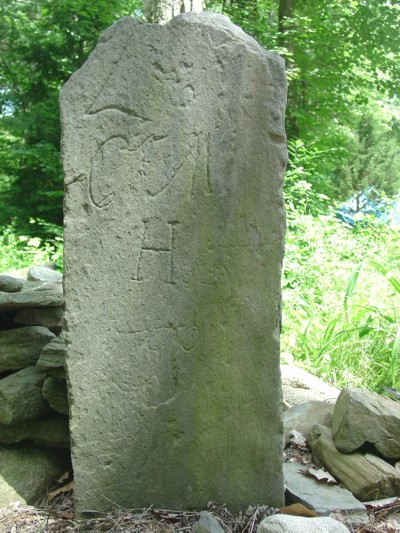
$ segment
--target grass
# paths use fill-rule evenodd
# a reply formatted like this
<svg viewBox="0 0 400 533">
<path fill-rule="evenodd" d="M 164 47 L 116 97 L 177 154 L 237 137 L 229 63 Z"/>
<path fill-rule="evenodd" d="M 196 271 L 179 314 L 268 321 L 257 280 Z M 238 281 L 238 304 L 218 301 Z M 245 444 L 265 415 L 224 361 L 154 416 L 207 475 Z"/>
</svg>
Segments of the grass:
<svg viewBox="0 0 400 533">
<path fill-rule="evenodd" d="M 298 215 L 289 222 L 283 284 L 283 322 L 282 349 L 286 358 L 293 359 L 328 381 L 340 387 L 350 385 L 380 391 L 381 385 L 399 387 L 400 317 L 400 258 L 398 252 L 398 236 L 399 228 L 373 222 L 355 229 L 346 227 L 332 216 L 318 216 Z"/>
</svg>

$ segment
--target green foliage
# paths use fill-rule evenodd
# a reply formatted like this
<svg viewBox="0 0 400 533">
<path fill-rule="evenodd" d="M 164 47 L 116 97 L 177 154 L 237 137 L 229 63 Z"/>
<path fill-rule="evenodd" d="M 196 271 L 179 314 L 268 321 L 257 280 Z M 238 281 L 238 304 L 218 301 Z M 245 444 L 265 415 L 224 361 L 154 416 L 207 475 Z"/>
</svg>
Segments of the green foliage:
<svg viewBox="0 0 400 533">
<path fill-rule="evenodd" d="M 395 136 L 399 121 L 392 119 L 388 125 L 377 112 L 370 109 L 361 115 L 357 128 L 347 142 L 347 159 L 336 172 L 332 180 L 337 190 L 337 197 L 345 200 L 351 196 L 355 197 L 358 211 L 364 207 L 363 202 L 368 201 L 368 191 L 381 191 L 389 196 L 395 195 L 400 189 L 400 144 Z"/>
<path fill-rule="evenodd" d="M 61 228 L 49 224 L 39 219 L 37 220 L 31 219 L 30 223 L 32 227 L 30 234 L 22 235 L 17 233 L 12 225 L 5 227 L 0 235 L 0 272 L 6 272 L 17 269 L 25 268 L 34 265 L 41 265 L 47 263 L 56 263 L 61 269 L 63 264 L 63 245 L 62 232 Z M 38 227 L 42 227 L 42 232 L 47 233 L 47 238 L 43 239 L 32 235 L 37 235 Z"/>
<path fill-rule="evenodd" d="M 399 346 L 400 342 L 400 259 L 398 255 L 398 228 L 375 222 L 350 230 L 331 215 L 314 217 L 307 215 L 299 215 L 289 223 L 287 240 L 283 290 L 284 314 L 284 326 L 282 344 L 283 351 L 335 384 L 339 386 L 350 385 L 369 388 L 379 391 L 381 385 L 400 386 Z"/>
<path fill-rule="evenodd" d="M 138 1 L 105 0 L 89 3 L 82 0 L 3 0 L 0 5 L 0 156 L 0 184 L 0 202 L 8 207 L 0 211 L 0 227 L 11 224 L 22 233 L 26 232 L 29 217 L 44 219 L 52 223 L 62 225 L 63 178 L 60 157 L 60 133 L 58 101 L 60 88 L 73 72 L 79 68 L 95 45 L 101 32 L 119 18 L 132 12 L 138 5 Z"/>
</svg>

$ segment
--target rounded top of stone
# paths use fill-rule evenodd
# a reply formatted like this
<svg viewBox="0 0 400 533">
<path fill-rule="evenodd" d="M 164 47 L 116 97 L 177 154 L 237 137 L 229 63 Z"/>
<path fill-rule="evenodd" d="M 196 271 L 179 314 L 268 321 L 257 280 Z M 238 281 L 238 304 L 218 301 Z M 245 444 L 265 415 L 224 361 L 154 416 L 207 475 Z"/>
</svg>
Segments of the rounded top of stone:
<svg viewBox="0 0 400 533">
<path fill-rule="evenodd" d="M 242 41 L 249 46 L 262 55 L 267 55 L 271 58 L 275 58 L 279 62 L 284 64 L 284 60 L 280 56 L 265 49 L 252 37 L 245 33 L 240 27 L 236 25 L 225 15 L 208 11 L 204 11 L 200 13 L 192 12 L 179 14 L 165 24 L 141 22 L 130 16 L 125 16 L 108 28 L 101 36 L 99 42 L 103 43 L 107 41 L 113 36 L 117 29 L 122 29 L 131 25 L 132 29 L 141 26 L 150 26 L 162 28 L 168 28 L 180 25 L 202 24 L 209 27 L 229 33 L 233 39 L 233 37 Z"/>
</svg>

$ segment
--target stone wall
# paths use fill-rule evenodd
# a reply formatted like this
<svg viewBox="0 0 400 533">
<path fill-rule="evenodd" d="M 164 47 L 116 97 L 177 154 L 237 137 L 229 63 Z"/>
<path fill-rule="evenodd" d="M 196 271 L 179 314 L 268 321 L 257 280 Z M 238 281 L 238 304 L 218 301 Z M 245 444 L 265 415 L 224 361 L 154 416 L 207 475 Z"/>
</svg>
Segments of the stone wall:
<svg viewBox="0 0 400 533">
<path fill-rule="evenodd" d="M 48 268 L 34 267 L 28 273 L 27 280 L 0 274 L 0 469 L 2 477 L 0 481 L 1 504 L 7 504 L 8 489 L 4 486 L 7 482 L 18 494 L 20 499 L 33 503 L 54 481 L 54 477 L 69 464 L 69 434 L 68 405 L 64 367 L 65 351 L 61 325 L 64 301 L 61 282 L 61 274 Z"/>
</svg>

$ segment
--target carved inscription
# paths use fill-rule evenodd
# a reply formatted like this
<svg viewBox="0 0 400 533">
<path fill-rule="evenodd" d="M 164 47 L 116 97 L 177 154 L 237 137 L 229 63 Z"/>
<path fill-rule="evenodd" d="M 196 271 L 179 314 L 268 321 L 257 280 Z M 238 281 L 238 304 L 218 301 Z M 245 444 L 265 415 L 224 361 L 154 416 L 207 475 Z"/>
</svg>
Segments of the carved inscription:
<svg viewBox="0 0 400 533">
<path fill-rule="evenodd" d="M 137 282 L 141 282 L 150 277 L 158 276 L 164 282 L 171 285 L 175 284 L 174 275 L 174 249 L 176 226 L 180 223 L 175 220 L 166 222 L 156 217 L 141 220 L 143 225 L 141 245 L 137 256 L 137 260 L 131 280 Z"/>
</svg>

